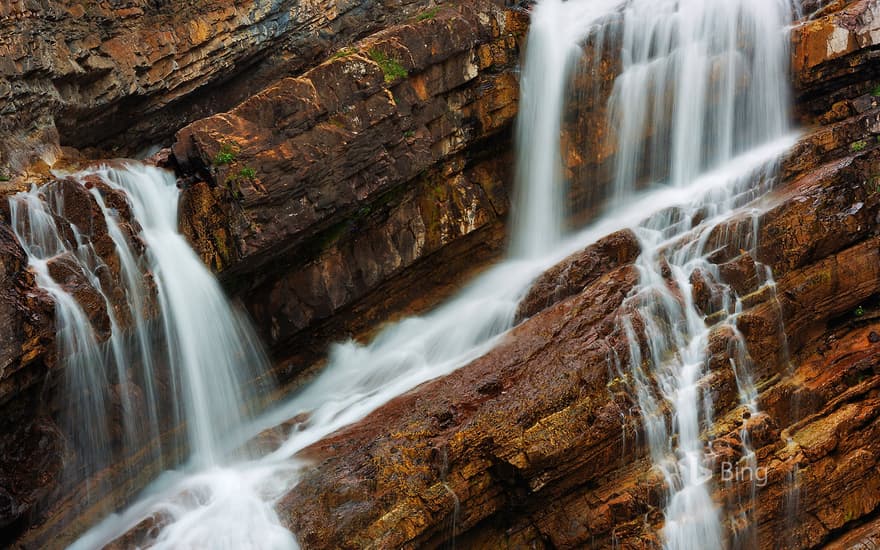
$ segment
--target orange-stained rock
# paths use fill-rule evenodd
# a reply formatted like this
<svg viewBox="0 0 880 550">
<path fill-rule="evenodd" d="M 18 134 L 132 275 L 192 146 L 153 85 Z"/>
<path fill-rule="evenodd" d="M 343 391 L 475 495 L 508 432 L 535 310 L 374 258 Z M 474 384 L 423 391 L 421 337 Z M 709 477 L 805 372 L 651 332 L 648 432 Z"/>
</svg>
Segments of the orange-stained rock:
<svg viewBox="0 0 880 550">
<path fill-rule="evenodd" d="M 110 2 L 32 1 L 13 0 L 0 3 L 0 132 L 0 165 L 22 168 L 35 158 L 51 158 L 59 144 L 77 147 L 97 146 L 111 151 L 119 147 L 129 155 L 167 139 L 186 123 L 230 108 L 281 76 L 298 73 L 358 37 L 419 14 L 428 2 L 424 0 L 381 0 L 366 7 L 356 2 L 300 2 L 292 0 L 257 2 L 238 0 L 122 0 Z"/>
<path fill-rule="evenodd" d="M 817 18 L 795 26 L 792 32 L 792 63 L 795 89 L 799 97 L 799 111 L 806 120 L 810 121 L 830 110 L 838 112 L 830 118 L 840 118 L 854 104 L 871 98 L 876 86 L 876 49 L 880 42 L 880 7 L 875 0 L 855 0 L 847 2 L 839 1 L 830 2 L 818 12 Z"/>
</svg>

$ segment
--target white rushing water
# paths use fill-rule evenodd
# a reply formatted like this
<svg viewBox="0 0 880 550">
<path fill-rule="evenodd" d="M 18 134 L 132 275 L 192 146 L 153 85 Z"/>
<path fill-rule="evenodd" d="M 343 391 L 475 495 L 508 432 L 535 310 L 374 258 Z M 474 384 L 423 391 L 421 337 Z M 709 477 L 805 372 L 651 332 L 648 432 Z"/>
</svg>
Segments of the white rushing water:
<svg viewBox="0 0 880 550">
<path fill-rule="evenodd" d="M 601 19 L 612 13 L 622 4 L 624 0 L 600 0 L 573 2 L 550 0 L 539 3 L 532 11 L 528 41 L 525 56 L 525 67 L 521 78 L 520 112 L 517 118 L 516 156 L 517 161 L 511 229 L 511 253 L 519 258 L 541 256 L 558 243 L 563 231 L 563 186 L 562 163 L 559 139 L 569 77 L 581 54 L 580 43 Z"/>
<path fill-rule="evenodd" d="M 669 485 L 663 538 L 669 549 L 721 548 L 723 544 L 721 512 L 711 498 L 711 466 L 701 434 L 712 417 L 712 406 L 699 386 L 707 372 L 706 346 L 709 330 L 693 298 L 691 276 L 700 271 L 716 283 L 721 322 L 731 326 L 741 303 L 735 293 L 720 281 L 718 267 L 706 258 L 713 252 L 712 229 L 733 214 L 758 219 L 753 201 L 772 185 L 772 165 L 794 142 L 786 133 L 785 45 L 786 5 L 774 0 L 619 0 L 546 0 L 534 6 L 522 81 L 522 103 L 517 136 L 518 168 L 510 257 L 473 281 L 453 299 L 428 314 L 391 325 L 367 346 L 351 342 L 333 346 L 327 366 L 312 383 L 246 427 L 251 435 L 296 417 L 301 418 L 281 447 L 264 457 L 162 475 L 126 512 L 109 517 L 79 540 L 73 548 L 97 548 L 151 516 L 163 526 L 148 543 L 160 548 L 295 549 L 296 539 L 282 527 L 273 505 L 295 486 L 304 465 L 295 458 L 299 451 L 424 382 L 449 373 L 491 349 L 512 325 L 517 306 L 536 276 L 572 252 L 613 231 L 634 227 L 644 249 L 638 263 L 642 281 L 627 303 L 633 315 L 621 321 L 632 343 L 629 357 L 618 358 L 616 368 L 629 379 L 642 412 L 652 458 Z M 577 60 L 578 44 L 607 16 L 622 10 L 623 71 L 610 102 L 619 143 L 615 177 L 616 201 L 587 228 L 562 240 L 562 177 L 559 138 L 569 76 Z M 744 347 L 731 359 L 745 407 L 755 408 Z M 730 237 L 737 250 L 755 248 L 754 231 Z M 769 274 L 758 266 L 761 282 L 770 282 Z"/>
<path fill-rule="evenodd" d="M 792 6 L 785 0 L 632 0 L 624 10 L 621 51 L 623 72 L 615 82 L 610 105 L 619 143 L 614 185 L 617 200 L 630 197 L 640 178 L 677 187 L 686 185 L 707 171 L 730 162 L 734 156 L 781 137 L 788 131 L 788 28 Z M 713 230 L 736 210 L 767 192 L 773 169 L 763 174 L 750 174 L 707 195 L 705 199 L 655 215 L 636 230 L 643 250 L 637 263 L 641 283 L 628 300 L 632 313 L 622 321 L 629 338 L 633 391 L 639 404 L 652 459 L 664 477 L 668 492 L 663 533 L 666 549 L 683 550 L 725 547 L 723 517 L 711 495 L 713 464 L 702 434 L 713 422 L 713 405 L 704 384 L 709 371 L 708 343 L 712 328 L 704 321 L 707 313 L 725 317 L 715 324 L 725 326 L 734 334 L 731 366 L 740 388 L 740 401 L 754 413 L 756 405 L 747 350 L 736 329 L 735 317 L 742 307 L 738 296 L 723 280 L 711 256 L 720 245 L 755 255 L 758 211 L 749 213 L 753 221 L 728 231 L 722 244 L 711 240 Z M 697 277 L 711 285 L 716 311 L 695 303 L 694 281 Z M 753 265 L 758 284 L 772 284 L 772 275 L 762 265 Z M 748 448 L 748 433 L 742 432 L 745 465 L 754 469 L 754 455 Z"/>
<path fill-rule="evenodd" d="M 70 219 L 62 185 L 55 184 L 16 195 L 10 198 L 12 225 L 25 250 L 39 286 L 55 298 L 59 352 L 65 366 L 66 382 L 65 393 L 73 397 L 65 417 L 85 475 L 123 458 L 111 446 L 111 386 L 116 385 L 122 411 L 123 451 L 147 447 L 160 460 L 160 416 L 170 417 L 165 427 L 184 424 L 192 457 L 205 466 L 224 458 L 231 433 L 238 432 L 249 415 L 244 385 L 266 369 L 266 360 L 247 322 L 231 308 L 218 283 L 177 229 L 178 190 L 172 173 L 132 162 L 121 168 L 106 168 L 70 175 L 67 184 L 89 187 L 115 248 L 114 253 L 119 262 L 119 282 L 131 320 L 131 328 L 126 331 L 111 298 L 113 281 L 104 257 L 96 252 L 95 245 Z M 51 267 L 61 265 L 81 274 L 102 297 L 110 320 L 110 337 L 102 341 L 70 288 L 53 277 Z M 95 178 L 127 199 L 144 247 L 127 237 L 117 210 L 108 206 Z M 159 321 L 150 321 L 146 273 L 157 287 Z M 171 385 L 163 399 L 159 397 L 161 385 Z"/>
<path fill-rule="evenodd" d="M 788 0 L 633 0 L 625 7 L 620 54 L 624 72 L 616 79 L 610 103 L 612 122 L 619 146 L 615 164 L 615 193 L 622 198 L 632 191 L 640 176 L 648 181 L 668 181 L 674 185 L 683 185 L 708 168 L 719 165 L 739 153 L 784 134 L 788 126 L 789 111 L 787 40 L 784 33 L 789 23 L 791 8 Z"/>
</svg>

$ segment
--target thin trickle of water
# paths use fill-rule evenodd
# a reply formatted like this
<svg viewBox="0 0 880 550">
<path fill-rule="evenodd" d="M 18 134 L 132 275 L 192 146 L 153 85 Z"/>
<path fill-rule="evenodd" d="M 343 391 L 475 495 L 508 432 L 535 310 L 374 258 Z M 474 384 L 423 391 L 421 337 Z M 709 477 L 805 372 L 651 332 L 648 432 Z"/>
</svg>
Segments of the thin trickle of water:
<svg viewBox="0 0 880 550">
<path fill-rule="evenodd" d="M 450 495 L 453 500 L 453 509 L 450 522 L 449 536 L 447 537 L 448 543 L 446 546 L 449 550 L 455 550 L 456 546 L 456 539 L 459 522 L 460 508 L 460 499 L 452 488 L 447 482 L 443 482 L 444 487 Z"/>
<path fill-rule="evenodd" d="M 793 546 L 796 544 L 795 535 L 797 531 L 800 508 L 802 496 L 801 489 L 800 468 L 798 464 L 794 463 L 787 474 L 786 484 L 787 490 L 785 500 L 786 527 L 789 534 L 787 543 Z M 789 447 L 795 447 L 794 440 L 790 439 L 786 442 Z"/>
</svg>

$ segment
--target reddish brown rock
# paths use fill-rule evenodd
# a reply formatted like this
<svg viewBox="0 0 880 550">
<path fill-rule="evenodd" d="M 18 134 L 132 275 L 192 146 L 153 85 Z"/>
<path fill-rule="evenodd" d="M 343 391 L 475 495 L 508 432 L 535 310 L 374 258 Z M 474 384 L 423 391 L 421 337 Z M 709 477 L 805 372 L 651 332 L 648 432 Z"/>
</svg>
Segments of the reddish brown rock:
<svg viewBox="0 0 880 550">
<path fill-rule="evenodd" d="M 600 276 L 619 266 L 634 262 L 640 252 L 640 245 L 634 233 L 630 230 L 623 230 L 603 238 L 546 272 L 534 282 L 529 292 L 520 304 L 517 314 L 518 319 L 528 317 L 562 300 L 580 292 Z"/>
<path fill-rule="evenodd" d="M 493 352 L 457 372 L 398 399 L 357 425 L 307 450 L 309 456 L 333 455 L 281 504 L 281 511 L 309 547 L 354 547 L 368 541 L 385 546 L 404 547 L 442 542 L 454 506 L 453 491 L 462 508 L 457 529 L 461 534 L 499 511 L 526 504 L 525 497 L 564 478 L 566 484 L 600 475 L 617 462 L 620 404 L 605 403 L 607 370 L 593 368 L 608 352 L 614 330 L 613 313 L 636 279 L 636 271 L 625 266 L 597 279 L 587 290 L 532 318 Z M 480 391 L 479 382 L 491 372 L 500 386 L 493 392 Z M 321 519 L 325 513 L 336 514 L 345 511 L 337 528 Z M 595 447 L 602 450 L 587 456 L 575 456 L 571 450 Z M 555 326 L 553 331 L 530 329 L 541 326 Z"/>
<path fill-rule="evenodd" d="M 300 76 L 283 79 L 227 112 L 191 124 L 179 132 L 173 150 L 181 170 L 205 181 L 185 189 L 181 222 L 186 233 L 207 262 L 221 270 L 221 279 L 245 302 L 276 358 L 300 355 L 303 340 L 313 360 L 324 350 L 315 333 L 340 336 L 359 332 L 368 324 L 346 313 L 366 299 L 372 319 L 381 320 L 403 307 L 411 310 L 434 285 L 473 269 L 470 261 L 450 271 L 441 265 L 454 257 L 448 249 L 482 249 L 481 256 L 490 259 L 502 246 L 501 220 L 508 208 L 509 132 L 517 104 L 515 67 L 523 28 L 521 15 L 483 1 L 476 3 L 451 3 L 423 17 L 370 36 Z M 390 285 L 407 270 L 432 271 L 424 262 L 447 274 L 411 288 Z M 284 380 L 301 368 L 291 358 L 280 372 Z M 371 297 L 381 286 L 387 304 L 384 308 Z"/>
<path fill-rule="evenodd" d="M 877 103 L 877 98 L 871 95 L 875 88 L 878 76 L 877 67 L 877 47 L 880 43 L 880 8 L 874 0 L 857 0 L 848 2 L 832 2 L 817 14 L 816 18 L 795 27 L 792 33 L 792 60 L 795 88 L 799 96 L 799 110 L 806 119 L 810 120 L 829 111 L 837 112 L 832 116 L 825 116 L 826 121 L 845 116 L 854 104 L 861 102 Z"/>
<path fill-rule="evenodd" d="M 278 508 L 307 548 L 357 547 L 365 544 L 409 548 L 449 543 L 453 518 L 459 546 L 478 548 L 660 547 L 656 532 L 662 525 L 663 485 L 645 456 L 644 435 L 624 381 L 608 377 L 610 353 L 626 353 L 615 320 L 620 301 L 634 281 L 632 268 L 622 267 L 589 282 L 595 261 L 579 264 L 577 255 L 552 270 L 535 286 L 534 313 L 492 352 L 443 379 L 422 386 L 304 452 L 317 465 Z M 750 508 L 749 483 L 719 484 L 714 497 L 728 509 L 746 514 L 725 519 L 726 532 L 749 548 L 758 539 L 763 547 L 814 548 L 876 513 L 878 507 L 877 390 L 880 379 L 877 350 L 869 335 L 877 330 L 874 310 L 880 291 L 880 198 L 867 183 L 877 170 L 877 148 L 854 152 L 839 143 L 818 154 L 788 159 L 782 168 L 787 180 L 763 203 L 767 210 L 759 217 L 760 245 L 756 256 L 733 249 L 717 256 L 721 279 L 749 295 L 737 325 L 753 359 L 761 413 L 750 416 L 738 402 L 736 381 L 730 363 L 734 331 L 721 325 L 710 337 L 710 374 L 706 380 L 719 421 L 712 428 L 719 458 L 737 459 L 744 454 L 743 427 L 769 479 Z M 772 265 L 776 279 L 775 291 L 756 288 L 755 260 Z M 750 220 L 734 220 L 718 233 L 751 230 Z M 807 148 L 822 140 L 822 128 L 802 140 Z M 849 133 L 864 120 L 856 115 L 842 122 Z M 549 299 L 560 286 L 566 291 Z"/>
<path fill-rule="evenodd" d="M 374 32 L 402 19 L 418 15 L 428 3 L 422 0 L 379 0 L 362 3 L 295 2 L 291 0 L 263 3 L 236 0 L 204 1 L 127 0 L 111 2 L 15 1 L 0 4 L 0 129 L 5 137 L 0 146 L 0 165 L 21 168 L 35 158 L 52 159 L 59 143 L 80 148 L 95 145 L 114 150 L 119 147 L 132 153 L 159 142 L 190 121 L 228 109 L 279 77 L 302 71 L 332 51 L 369 32 Z"/>
<path fill-rule="evenodd" d="M 0 432 L 3 436 L 0 440 L 0 537 L 7 538 L 2 533 L 13 533 L 27 523 L 38 507 L 49 499 L 60 478 L 62 457 L 62 439 L 57 429 L 40 404 L 43 385 L 55 363 L 53 307 L 48 297 L 36 288 L 33 277 L 27 270 L 27 259 L 9 227 L 0 221 L 0 327 L 0 388 Z"/>
</svg>

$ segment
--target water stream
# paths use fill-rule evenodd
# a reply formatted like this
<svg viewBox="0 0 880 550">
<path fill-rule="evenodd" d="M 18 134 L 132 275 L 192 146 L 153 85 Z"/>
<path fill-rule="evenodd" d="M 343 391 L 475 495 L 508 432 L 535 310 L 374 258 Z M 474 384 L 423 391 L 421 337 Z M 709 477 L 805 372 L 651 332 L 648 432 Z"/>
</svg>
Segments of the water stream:
<svg viewBox="0 0 880 550">
<path fill-rule="evenodd" d="M 244 387 L 267 369 L 267 362 L 247 321 L 231 307 L 213 274 L 207 269 L 177 229 L 178 190 L 172 173 L 137 163 L 68 175 L 66 181 L 15 195 L 10 199 L 12 226 L 25 251 L 38 284 L 52 296 L 56 305 L 59 354 L 64 363 L 65 394 L 71 398 L 65 417 L 83 470 L 76 475 L 85 477 L 110 464 L 126 461 L 125 450 L 148 447 L 158 461 L 163 458 L 160 433 L 165 428 L 184 425 L 189 456 L 203 466 L 225 461 L 231 438 L 251 416 Z M 80 185 L 92 195 L 102 218 L 79 223 L 104 224 L 115 248 L 112 254 L 98 254 L 95 242 L 71 220 L 76 215 L 65 202 L 65 185 Z M 68 281 L 70 273 L 85 278 L 101 297 L 109 317 L 110 335 L 102 339 L 75 295 L 80 291 Z M 127 235 L 117 209 L 108 206 L 100 186 L 123 195 L 140 230 L 137 237 Z M 118 416 L 122 425 L 122 451 L 111 433 Z M 107 262 L 119 261 L 119 281 L 115 281 Z M 121 288 L 123 308 L 115 307 L 113 293 Z M 148 287 L 154 284 L 158 304 L 150 304 Z M 113 412 L 113 400 L 121 401 L 121 415 Z M 124 327 L 120 309 L 131 319 Z M 157 319 L 151 319 L 150 308 L 158 308 Z M 165 397 L 160 398 L 160 386 L 165 386 Z"/>
<path fill-rule="evenodd" d="M 714 464 L 703 434 L 713 423 L 713 407 L 706 381 L 710 373 L 709 338 L 721 326 L 732 332 L 730 363 L 740 391 L 740 402 L 753 413 L 757 412 L 748 353 L 734 321 L 742 307 L 740 297 L 723 279 L 717 261 L 710 260 L 723 246 L 735 251 L 727 261 L 741 261 L 754 271 L 755 287 L 772 284 L 772 273 L 755 260 L 758 210 L 739 213 L 750 223 L 729 224 L 722 239 L 712 238 L 731 213 L 760 197 L 772 186 L 774 171 L 771 165 L 761 174 L 750 174 L 681 207 L 655 214 L 636 229 L 643 251 L 637 263 L 641 281 L 626 303 L 630 313 L 621 321 L 630 341 L 631 384 L 639 405 L 652 460 L 663 476 L 667 490 L 663 536 L 666 548 L 680 550 L 725 547 L 723 517 L 712 497 Z M 734 156 L 786 135 L 789 115 L 787 30 L 793 8 L 786 0 L 679 1 L 633 0 L 624 9 L 622 48 L 623 73 L 617 78 L 611 100 L 612 116 L 620 140 L 615 173 L 615 196 L 619 201 L 630 197 L 640 178 L 676 187 L 686 185 L 713 167 L 729 163 Z M 742 430 L 743 456 L 738 466 L 756 467 L 746 431 Z M 711 286 L 711 304 L 697 304 L 697 283 Z M 706 323 L 706 315 L 716 315 L 716 323 Z"/>
<path fill-rule="evenodd" d="M 723 514 L 712 499 L 712 464 L 703 434 L 713 418 L 713 406 L 701 386 L 708 373 L 706 350 L 711 331 L 704 318 L 711 313 L 732 330 L 742 302 L 709 259 L 719 249 L 718 230 L 733 214 L 748 221 L 721 242 L 745 254 L 756 246 L 754 224 L 759 211 L 754 202 L 774 184 L 774 163 L 795 141 L 788 131 L 786 30 L 790 9 L 784 0 L 545 0 L 534 6 L 522 78 L 522 99 L 517 138 L 518 164 L 510 256 L 466 286 L 456 297 L 429 313 L 388 326 L 368 345 L 349 342 L 332 346 L 327 366 L 314 381 L 265 414 L 248 421 L 237 389 L 263 360 L 246 327 L 220 297 L 219 287 L 176 231 L 177 192 L 169 175 L 140 165 L 101 170 L 96 174 L 128 197 L 141 230 L 159 292 L 169 365 L 187 365 L 175 376 L 193 451 L 190 463 L 162 475 L 125 511 L 108 517 L 77 542 L 73 548 L 98 548 L 151 516 L 160 524 L 149 543 L 158 548 L 297 548 L 294 536 L 283 528 L 273 506 L 295 486 L 304 465 L 295 458 L 299 451 L 426 381 L 450 373 L 492 348 L 513 325 L 517 306 L 536 276 L 569 254 L 620 228 L 634 228 L 644 250 L 637 263 L 642 281 L 628 300 L 621 327 L 630 337 L 630 356 L 619 358 L 614 368 L 627 379 L 641 411 L 651 456 L 668 489 L 662 538 L 669 549 L 721 548 L 724 544 Z M 618 147 L 613 200 L 589 227 L 564 237 L 560 130 L 570 73 L 576 65 L 582 40 L 610 17 L 618 20 L 621 36 L 600 42 L 621 47 L 622 69 L 610 101 Z M 96 353 L 84 314 L 46 272 L 44 262 L 66 249 L 35 228 L 50 225 L 36 219 L 20 232 L 41 285 L 56 298 L 70 365 L 89 364 L 95 357 L 77 359 L 81 353 Z M 302 415 L 280 448 L 257 459 L 230 458 L 225 451 L 235 445 L 228 434 L 252 435 Z M 755 395 L 744 347 L 730 356 L 744 408 L 755 409 Z M 30 217 L 48 216 L 47 202 L 37 189 L 14 200 Z M 713 312 L 695 299 L 694 281 L 697 274 L 713 282 Z M 149 356 L 150 327 L 144 327 L 134 353 Z M 771 273 L 755 262 L 757 285 L 772 284 Z M 206 358 L 222 367 L 220 376 L 205 376 Z M 131 266 L 130 297 L 144 266 Z M 82 376 L 100 375 L 83 367 Z M 102 384 L 101 378 L 77 383 Z"/>
</svg>

